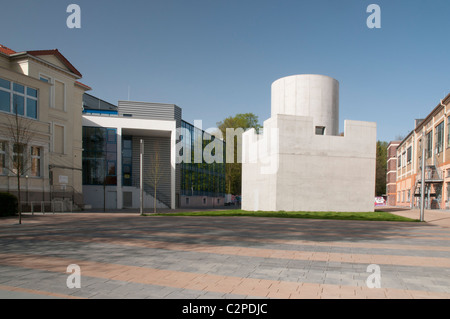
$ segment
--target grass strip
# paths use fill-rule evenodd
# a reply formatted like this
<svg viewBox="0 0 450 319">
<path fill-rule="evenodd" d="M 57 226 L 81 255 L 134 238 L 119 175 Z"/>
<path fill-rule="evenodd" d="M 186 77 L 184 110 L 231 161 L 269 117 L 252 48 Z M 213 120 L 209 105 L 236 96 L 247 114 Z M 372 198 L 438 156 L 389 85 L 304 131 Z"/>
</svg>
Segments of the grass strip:
<svg viewBox="0 0 450 319">
<path fill-rule="evenodd" d="M 419 219 L 412 219 L 382 211 L 370 212 L 293 212 L 277 211 L 279 212 L 271 211 L 246 211 L 237 209 L 239 210 L 207 211 L 187 212 L 183 212 L 152 214 L 143 214 L 146 216 L 215 216 L 213 217 L 222 216 L 237 216 L 260 217 L 291 218 L 322 219 L 345 220 L 355 220 L 378 221 L 412 222 L 419 222 Z"/>
</svg>

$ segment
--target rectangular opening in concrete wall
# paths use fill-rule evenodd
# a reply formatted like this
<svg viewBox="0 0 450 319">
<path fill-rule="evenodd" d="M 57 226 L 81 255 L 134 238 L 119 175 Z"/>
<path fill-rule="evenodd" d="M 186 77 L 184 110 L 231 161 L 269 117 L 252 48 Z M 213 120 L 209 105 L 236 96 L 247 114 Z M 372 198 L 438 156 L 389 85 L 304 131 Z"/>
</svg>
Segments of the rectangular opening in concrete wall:
<svg viewBox="0 0 450 319">
<path fill-rule="evenodd" d="M 315 134 L 318 135 L 325 135 L 325 127 L 323 126 L 316 126 L 315 129 Z"/>
</svg>

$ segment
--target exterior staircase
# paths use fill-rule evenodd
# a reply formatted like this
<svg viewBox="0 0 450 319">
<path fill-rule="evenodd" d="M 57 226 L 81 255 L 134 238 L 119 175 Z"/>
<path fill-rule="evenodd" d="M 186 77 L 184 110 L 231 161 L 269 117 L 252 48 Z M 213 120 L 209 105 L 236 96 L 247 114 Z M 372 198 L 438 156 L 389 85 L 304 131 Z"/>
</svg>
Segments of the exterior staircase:
<svg viewBox="0 0 450 319">
<path fill-rule="evenodd" d="M 440 207 L 439 201 L 433 200 L 435 201 L 431 202 L 431 186 L 433 186 L 436 195 L 437 191 L 441 191 L 444 180 L 442 171 L 439 167 L 435 156 L 434 159 L 433 164 L 427 165 L 425 167 L 425 191 L 426 209 L 435 208 L 439 209 Z M 421 197 L 422 172 L 422 168 L 420 166 L 419 168 L 416 181 L 414 187 L 413 193 L 415 197 Z"/>
</svg>

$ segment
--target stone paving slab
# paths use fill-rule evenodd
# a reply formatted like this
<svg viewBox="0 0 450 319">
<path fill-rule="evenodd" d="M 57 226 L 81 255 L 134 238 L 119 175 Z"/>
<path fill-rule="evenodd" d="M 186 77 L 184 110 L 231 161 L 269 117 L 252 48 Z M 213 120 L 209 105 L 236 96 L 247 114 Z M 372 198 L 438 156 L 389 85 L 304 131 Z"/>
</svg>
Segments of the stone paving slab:
<svg viewBox="0 0 450 319">
<path fill-rule="evenodd" d="M 433 223 L 374 222 L 235 217 L 142 217 L 135 214 L 95 214 L 74 213 L 24 216 L 22 226 L 11 219 L 0 219 L 0 298 L 45 298 L 178 299 L 315 298 L 385 298 L 429 298 L 450 299 L 450 227 L 446 227 L 447 216 L 433 216 Z M 81 266 L 82 287 L 70 289 L 66 287 L 66 266 L 75 262 Z M 366 269 L 371 264 L 377 264 L 381 271 L 381 288 L 368 289 L 366 281 L 371 274 Z"/>
</svg>

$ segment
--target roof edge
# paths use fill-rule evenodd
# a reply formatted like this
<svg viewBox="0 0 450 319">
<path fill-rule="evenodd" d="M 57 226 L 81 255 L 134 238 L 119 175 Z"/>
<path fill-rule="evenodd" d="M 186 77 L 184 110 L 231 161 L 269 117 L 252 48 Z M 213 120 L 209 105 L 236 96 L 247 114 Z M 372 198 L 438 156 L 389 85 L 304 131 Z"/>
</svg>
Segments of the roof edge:
<svg viewBox="0 0 450 319">
<path fill-rule="evenodd" d="M 33 56 L 52 55 L 56 56 L 63 64 L 67 66 L 69 70 L 80 77 L 81 79 L 82 75 L 66 58 L 62 55 L 58 49 L 54 49 L 52 50 L 40 50 L 26 51 L 25 53 L 29 54 Z"/>
<path fill-rule="evenodd" d="M 75 81 L 75 85 L 77 85 L 83 88 L 87 91 L 89 91 L 93 89 L 87 85 L 82 83 L 78 81 Z"/>
<path fill-rule="evenodd" d="M 440 100 L 440 103 L 424 118 L 417 126 L 413 131 L 419 132 L 418 131 L 423 128 L 424 123 L 426 123 L 440 107 L 442 107 L 441 100 L 444 105 L 444 103 L 446 104 L 450 103 L 450 92 L 444 99 Z"/>
</svg>

